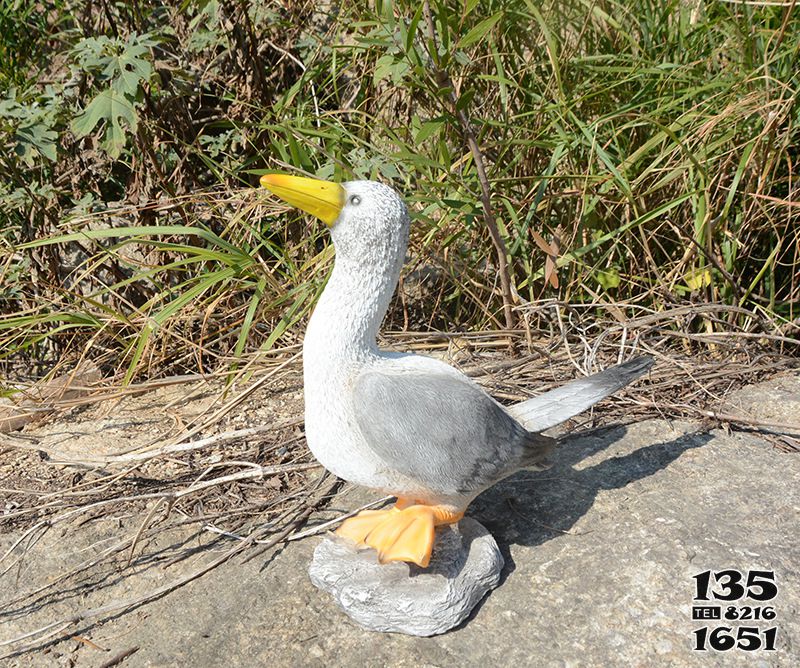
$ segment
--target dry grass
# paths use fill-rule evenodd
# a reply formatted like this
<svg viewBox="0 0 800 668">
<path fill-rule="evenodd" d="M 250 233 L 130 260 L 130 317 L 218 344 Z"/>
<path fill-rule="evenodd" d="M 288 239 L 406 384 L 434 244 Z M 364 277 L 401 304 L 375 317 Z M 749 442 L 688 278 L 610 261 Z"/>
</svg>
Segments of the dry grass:
<svg viewBox="0 0 800 668">
<path fill-rule="evenodd" d="M 508 307 L 548 300 L 587 304 L 628 303 L 658 310 L 693 304 L 724 304 L 746 309 L 703 324 L 715 331 L 740 331 L 756 312 L 762 335 L 783 327 L 786 337 L 797 336 L 800 252 L 797 164 L 798 14 L 792 7 L 731 3 L 578 2 L 428 3 L 430 17 L 423 17 L 419 3 L 342 3 L 334 14 L 318 3 L 139 3 L 135 15 L 118 6 L 59 0 L 50 14 L 26 7 L 24 16 L 0 16 L 10 46 L 21 42 L 19 58 L 2 61 L 0 80 L 16 86 L 1 117 L 9 151 L 0 154 L 9 179 L 0 186 L 0 369 L 11 380 L 40 377 L 58 363 L 87 357 L 126 380 L 235 368 L 246 352 L 292 344 L 330 268 L 331 253 L 319 231 L 243 186 L 265 169 L 296 169 L 327 178 L 379 178 L 402 190 L 415 214 L 408 294 L 402 292 L 389 321 L 395 329 L 474 330 L 509 327 Z M 145 36 L 156 43 L 138 55 L 149 75 L 138 81 L 137 133 L 128 132 L 118 159 L 101 148 L 103 127 L 80 139 L 69 124 L 109 83 L 85 57 L 95 37 L 119 45 Z M 24 142 L 26 123 L 37 129 L 40 146 Z M 10 28 L 14 19 L 30 28 L 23 36 Z M 49 82 L 64 85 L 64 93 L 45 93 Z"/>
</svg>

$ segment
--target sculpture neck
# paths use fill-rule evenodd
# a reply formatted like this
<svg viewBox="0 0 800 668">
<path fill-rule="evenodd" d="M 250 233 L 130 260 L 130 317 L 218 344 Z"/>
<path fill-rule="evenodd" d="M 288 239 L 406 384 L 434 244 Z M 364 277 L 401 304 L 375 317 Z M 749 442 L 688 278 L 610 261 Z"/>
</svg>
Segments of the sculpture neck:
<svg viewBox="0 0 800 668">
<path fill-rule="evenodd" d="M 337 257 L 331 275 L 309 322 L 304 343 L 304 355 L 307 361 L 311 355 L 318 364 L 333 359 L 361 359 L 377 352 L 376 338 L 399 278 L 403 258 L 401 254 L 398 259 L 381 267 L 368 262 L 357 262 L 347 257 Z"/>
</svg>

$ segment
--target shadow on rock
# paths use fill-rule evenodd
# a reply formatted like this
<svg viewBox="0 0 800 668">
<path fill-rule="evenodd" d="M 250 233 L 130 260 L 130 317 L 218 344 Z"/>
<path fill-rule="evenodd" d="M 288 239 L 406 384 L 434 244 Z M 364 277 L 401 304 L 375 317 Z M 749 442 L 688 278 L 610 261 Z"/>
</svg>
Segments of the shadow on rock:
<svg viewBox="0 0 800 668">
<path fill-rule="evenodd" d="M 645 478 L 663 470 L 688 450 L 703 446 L 713 437 L 706 433 L 691 433 L 679 435 L 675 439 L 646 446 L 621 455 L 611 455 L 595 464 L 585 467 L 577 466 L 582 462 L 606 450 L 627 435 L 626 427 L 616 427 L 589 435 L 565 439 L 553 455 L 554 465 L 550 469 L 539 472 L 522 471 L 496 485 L 476 499 L 468 513 L 485 525 L 496 538 L 507 561 L 507 572 L 513 571 L 513 563 L 506 547 L 508 543 L 532 546 L 539 545 L 570 530 L 581 517 L 592 507 L 599 492 L 623 488 L 631 482 Z"/>
</svg>

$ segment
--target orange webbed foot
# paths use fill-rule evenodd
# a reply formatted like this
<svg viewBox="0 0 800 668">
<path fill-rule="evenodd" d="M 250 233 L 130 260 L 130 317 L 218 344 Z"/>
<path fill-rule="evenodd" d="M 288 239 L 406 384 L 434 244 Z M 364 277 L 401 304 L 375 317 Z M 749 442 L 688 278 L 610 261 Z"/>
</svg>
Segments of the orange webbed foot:
<svg viewBox="0 0 800 668">
<path fill-rule="evenodd" d="M 435 536 L 435 526 L 457 522 L 463 516 L 463 512 L 457 512 L 442 506 L 410 505 L 408 501 L 399 498 L 397 507 L 387 510 L 373 510 L 363 511 L 356 516 L 345 521 L 337 531 L 337 535 L 348 538 L 360 545 L 366 545 L 377 550 L 379 562 L 401 561 L 412 562 L 424 568 L 429 565 Z"/>
</svg>

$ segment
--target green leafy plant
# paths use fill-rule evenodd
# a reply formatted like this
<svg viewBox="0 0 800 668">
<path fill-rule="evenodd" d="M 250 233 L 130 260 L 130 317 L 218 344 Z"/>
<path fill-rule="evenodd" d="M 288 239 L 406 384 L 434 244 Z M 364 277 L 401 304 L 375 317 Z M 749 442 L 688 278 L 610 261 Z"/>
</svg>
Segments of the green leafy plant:
<svg viewBox="0 0 800 668">
<path fill-rule="evenodd" d="M 13 152 L 28 167 L 33 167 L 38 157 L 43 157 L 54 163 L 57 158 L 57 150 L 58 132 L 54 129 L 56 122 L 56 97 L 52 88 L 49 88 L 43 104 L 38 101 L 26 104 L 17 100 L 17 89 L 12 87 L 8 92 L 6 98 L 0 101 L 0 129 L 12 138 Z"/>
<path fill-rule="evenodd" d="M 51 13 L 8 0 L 0 26 L 26 25 L 24 53 L 0 63 L 0 162 L 6 177 L 0 188 L 0 282 L 3 286 L 0 347 L 7 358 L 50 360 L 89 350 L 133 377 L 144 369 L 179 370 L 212 364 L 235 366 L 248 352 L 292 343 L 331 265 L 326 236 L 251 187 L 265 170 L 292 169 L 331 179 L 376 178 L 401 189 L 415 216 L 406 286 L 388 316 L 389 328 L 505 328 L 504 308 L 509 294 L 519 314 L 548 298 L 595 308 L 605 302 L 658 311 L 671 302 L 721 304 L 748 310 L 701 326 L 748 333 L 793 331 L 800 301 L 800 272 L 797 173 L 800 12 L 749 3 L 622 2 L 588 3 L 583 0 L 440 0 L 337 4 L 333 13 L 314 3 L 217 2 L 55 3 Z M 510 291 L 499 283 L 499 251 L 485 220 L 485 185 L 507 261 Z M 115 230 L 147 229 L 149 235 L 114 237 Z M 202 228 L 236 250 L 189 232 Z"/>
<path fill-rule="evenodd" d="M 102 36 L 82 39 L 74 48 L 72 53 L 80 69 L 95 76 L 98 86 L 106 86 L 90 100 L 82 112 L 73 119 L 71 127 L 78 137 L 84 137 L 92 133 L 99 124 L 103 124 L 104 132 L 101 146 L 113 158 L 118 158 L 126 144 L 129 133 L 135 133 L 138 121 L 137 108 L 143 101 L 143 88 L 150 80 L 153 70 L 150 60 L 150 49 L 159 44 L 159 40 L 149 33 L 138 35 L 134 33 L 124 40 Z"/>
</svg>

